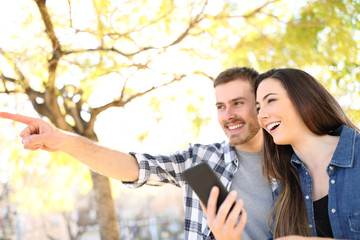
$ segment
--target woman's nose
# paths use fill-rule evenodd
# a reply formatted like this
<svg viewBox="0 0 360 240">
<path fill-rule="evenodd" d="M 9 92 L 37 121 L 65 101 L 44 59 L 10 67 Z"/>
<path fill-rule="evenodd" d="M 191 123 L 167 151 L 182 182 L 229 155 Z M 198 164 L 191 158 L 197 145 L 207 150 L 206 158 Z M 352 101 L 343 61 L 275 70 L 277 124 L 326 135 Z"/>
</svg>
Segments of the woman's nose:
<svg viewBox="0 0 360 240">
<path fill-rule="evenodd" d="M 268 115 L 264 109 L 260 108 L 258 108 L 258 113 L 257 117 L 260 122 L 263 118 L 264 119 L 268 117 Z"/>
</svg>

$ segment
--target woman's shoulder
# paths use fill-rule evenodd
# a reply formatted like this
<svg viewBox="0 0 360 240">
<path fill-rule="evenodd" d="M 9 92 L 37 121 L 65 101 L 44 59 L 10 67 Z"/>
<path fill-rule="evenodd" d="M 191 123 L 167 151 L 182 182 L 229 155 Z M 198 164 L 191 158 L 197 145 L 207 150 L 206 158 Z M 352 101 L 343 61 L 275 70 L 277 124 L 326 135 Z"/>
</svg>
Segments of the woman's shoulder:
<svg viewBox="0 0 360 240">
<path fill-rule="evenodd" d="M 336 132 L 339 134 L 333 134 L 331 135 L 338 136 L 342 136 L 346 137 L 343 139 L 354 139 L 354 143 L 358 145 L 359 143 L 360 145 L 360 130 L 344 125 L 338 128 L 338 129 L 334 131 L 334 133 Z"/>
</svg>

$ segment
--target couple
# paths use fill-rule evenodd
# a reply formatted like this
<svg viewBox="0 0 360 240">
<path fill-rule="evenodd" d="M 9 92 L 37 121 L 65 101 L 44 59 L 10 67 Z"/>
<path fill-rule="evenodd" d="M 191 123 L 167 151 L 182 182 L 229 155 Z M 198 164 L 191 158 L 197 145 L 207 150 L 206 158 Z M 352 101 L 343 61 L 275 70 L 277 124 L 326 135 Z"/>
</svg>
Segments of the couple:
<svg viewBox="0 0 360 240">
<path fill-rule="evenodd" d="M 0 117 L 11 119 L 28 125 L 20 134 L 24 148 L 31 150 L 62 151 L 77 159 L 99 173 L 122 181 L 131 187 L 138 187 L 144 184 L 158 185 L 169 183 L 183 187 L 185 210 L 185 239 L 259 239 L 287 237 L 283 239 L 300 239 L 312 236 L 349 239 L 360 239 L 360 189 L 356 183 L 360 183 L 360 137 L 359 130 L 346 116 L 337 102 L 318 81 L 305 72 L 297 69 L 274 69 L 259 75 L 256 71 L 250 68 L 243 67 L 226 69 L 215 79 L 214 84 L 219 123 L 228 138 L 228 143 L 218 143 L 207 145 L 195 144 L 173 154 L 152 156 L 139 153 L 126 153 L 106 148 L 80 136 L 62 131 L 39 119 L 8 113 L 0 113 Z M 207 206 L 202 206 L 195 194 L 182 178 L 182 171 L 202 161 L 207 161 L 224 184 L 231 192 L 217 212 L 215 208 L 219 190 L 213 187 Z M 235 201 L 235 207 L 229 210 Z"/>
</svg>

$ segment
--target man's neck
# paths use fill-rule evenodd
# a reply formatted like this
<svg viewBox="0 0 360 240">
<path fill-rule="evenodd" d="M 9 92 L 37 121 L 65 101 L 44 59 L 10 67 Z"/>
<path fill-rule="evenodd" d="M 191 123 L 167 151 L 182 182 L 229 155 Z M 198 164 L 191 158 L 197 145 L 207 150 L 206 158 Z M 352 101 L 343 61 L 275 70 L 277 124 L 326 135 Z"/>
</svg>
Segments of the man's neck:
<svg viewBox="0 0 360 240">
<path fill-rule="evenodd" d="M 261 128 L 258 133 L 249 141 L 243 144 L 237 145 L 234 147 L 238 150 L 243 152 L 254 153 L 259 153 L 262 151 L 263 143 L 263 134 Z"/>
</svg>

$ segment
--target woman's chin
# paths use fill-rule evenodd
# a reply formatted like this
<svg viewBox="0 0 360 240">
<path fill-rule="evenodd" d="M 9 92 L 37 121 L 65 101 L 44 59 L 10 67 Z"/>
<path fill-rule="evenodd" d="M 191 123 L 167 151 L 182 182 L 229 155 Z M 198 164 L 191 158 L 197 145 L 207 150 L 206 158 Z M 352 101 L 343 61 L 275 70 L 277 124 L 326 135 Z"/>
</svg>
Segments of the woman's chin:
<svg viewBox="0 0 360 240">
<path fill-rule="evenodd" d="M 282 139 L 273 137 L 273 140 L 276 145 L 287 145 L 290 144 Z"/>
</svg>

